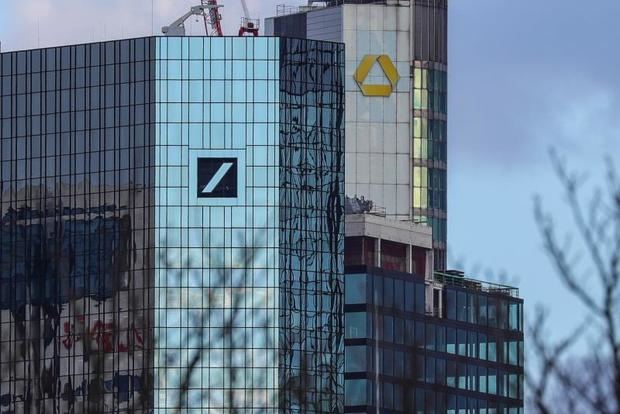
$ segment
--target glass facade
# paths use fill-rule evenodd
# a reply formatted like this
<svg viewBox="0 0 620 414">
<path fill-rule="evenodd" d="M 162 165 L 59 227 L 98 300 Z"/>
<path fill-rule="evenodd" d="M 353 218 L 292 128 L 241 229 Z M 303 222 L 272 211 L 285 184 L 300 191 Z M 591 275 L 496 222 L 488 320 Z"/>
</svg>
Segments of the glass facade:
<svg viewBox="0 0 620 414">
<path fill-rule="evenodd" d="M 199 412 L 211 410 L 215 412 L 243 407 L 276 410 L 278 405 L 278 368 L 279 184 L 279 40 L 266 37 L 253 42 L 240 38 L 164 38 L 156 39 L 156 209 L 155 337 L 159 339 L 156 354 L 155 409 L 170 409 L 181 407 Z M 244 161 L 246 169 L 238 168 L 246 185 L 232 198 L 199 198 L 189 177 L 194 171 L 188 167 L 199 157 L 215 155 L 228 159 L 238 157 Z"/>
<path fill-rule="evenodd" d="M 340 44 L 297 39 L 281 39 L 280 104 L 280 241 L 281 245 L 280 264 L 280 382 L 281 386 L 280 407 L 285 413 L 343 413 L 344 340 L 343 336 L 344 248 L 344 46 Z"/>
<path fill-rule="evenodd" d="M 412 111 L 412 209 L 413 221 L 430 225 L 433 229 L 433 239 L 436 269 L 446 269 L 447 219 L 447 0 L 414 0 L 411 6 L 413 10 L 412 31 L 414 32 L 412 48 L 413 54 L 412 59 L 413 73 L 411 89 L 412 95 L 411 107 Z"/>
<path fill-rule="evenodd" d="M 0 231 L 0 412 L 105 412 L 113 407 L 127 411 L 143 409 L 149 405 L 150 394 L 146 387 L 151 380 L 150 364 L 152 341 L 149 302 L 152 265 L 153 176 L 151 167 L 154 153 L 151 124 L 153 120 L 153 39 L 137 39 L 124 41 L 35 50 L 1 54 L 1 206 L 2 224 Z"/>
<path fill-rule="evenodd" d="M 447 236 L 447 222 L 446 218 L 447 204 L 447 124 L 446 120 L 447 106 L 447 73 L 440 69 L 429 69 L 428 67 L 440 67 L 429 62 L 416 62 L 416 66 L 413 72 L 413 116 L 412 129 L 413 135 L 412 202 L 414 221 L 430 225 L 433 229 L 436 267 L 442 269 L 445 265 L 445 252 Z"/>
<path fill-rule="evenodd" d="M 427 315 L 425 311 L 425 283 L 423 278 L 410 274 L 363 266 L 353 266 L 346 269 L 345 315 L 345 413 L 373 413 L 379 410 L 392 413 L 507 414 L 523 414 L 523 300 L 507 295 L 485 292 L 479 289 L 445 286 L 443 293 L 445 314 L 441 317 Z"/>
<path fill-rule="evenodd" d="M 179 409 L 185 412 L 288 412 L 329 413 L 343 412 L 343 217 L 344 213 L 343 48 L 341 44 L 277 38 L 220 38 L 187 37 L 138 39 L 1 54 L 1 193 L 2 223 L 0 235 L 0 412 L 46 411 L 105 412 Z"/>
</svg>

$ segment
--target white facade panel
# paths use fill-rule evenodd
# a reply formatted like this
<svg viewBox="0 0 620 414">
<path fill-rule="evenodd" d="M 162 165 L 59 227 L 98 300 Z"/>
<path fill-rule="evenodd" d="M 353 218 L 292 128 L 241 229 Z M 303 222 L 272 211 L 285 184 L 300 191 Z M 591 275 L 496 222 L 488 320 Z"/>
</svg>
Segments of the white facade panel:
<svg viewBox="0 0 620 414">
<path fill-rule="evenodd" d="M 338 8 L 343 10 L 343 36 L 345 40 L 347 92 L 347 123 L 346 134 L 356 134 L 354 140 L 348 137 L 346 151 L 355 155 L 354 165 L 346 164 L 347 196 L 362 196 L 374 202 L 376 206 L 385 208 L 387 216 L 401 220 L 410 218 L 411 206 L 410 192 L 411 175 L 410 166 L 411 136 L 410 53 L 409 10 L 403 7 L 380 5 L 357 5 L 349 4 Z M 387 55 L 397 68 L 400 79 L 389 97 L 364 96 L 353 76 L 365 55 Z M 376 63 L 363 83 L 385 85 L 389 83 L 380 65 Z"/>
</svg>

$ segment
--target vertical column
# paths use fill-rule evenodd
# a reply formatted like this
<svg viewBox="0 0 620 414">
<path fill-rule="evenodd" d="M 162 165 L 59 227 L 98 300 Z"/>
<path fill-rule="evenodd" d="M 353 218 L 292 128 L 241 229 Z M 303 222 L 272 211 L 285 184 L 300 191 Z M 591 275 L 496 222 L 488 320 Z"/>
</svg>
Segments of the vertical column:
<svg viewBox="0 0 620 414">
<path fill-rule="evenodd" d="M 407 273 L 413 273 L 412 254 L 412 246 L 409 244 L 407 244 L 406 253 L 407 267 L 406 269 Z"/>
</svg>

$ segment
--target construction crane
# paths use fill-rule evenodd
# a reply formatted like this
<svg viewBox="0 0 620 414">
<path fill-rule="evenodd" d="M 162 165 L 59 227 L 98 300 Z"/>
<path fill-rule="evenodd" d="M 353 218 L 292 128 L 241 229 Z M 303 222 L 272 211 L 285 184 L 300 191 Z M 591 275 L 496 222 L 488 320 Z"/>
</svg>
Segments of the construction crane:
<svg viewBox="0 0 620 414">
<path fill-rule="evenodd" d="M 259 36 L 259 25 L 260 21 L 257 19 L 251 19 L 247 5 L 245 0 L 241 0 L 242 5 L 244 12 L 244 16 L 241 21 L 241 26 L 238 33 L 239 37 L 248 34 L 255 36 Z"/>
<path fill-rule="evenodd" d="M 168 26 L 162 27 L 162 33 L 167 36 L 183 36 L 186 34 L 185 27 L 185 21 L 192 16 L 202 16 L 204 21 L 205 31 L 208 36 L 223 36 L 223 32 L 221 24 L 222 17 L 218 9 L 224 6 L 219 4 L 218 5 L 217 0 L 201 0 L 201 4 L 197 6 L 193 6 L 188 12 L 176 20 Z M 238 34 L 240 36 L 250 35 L 259 36 L 259 28 L 260 20 L 250 18 L 249 11 L 245 0 L 241 0 L 244 16 L 241 21 L 241 25 Z"/>
<path fill-rule="evenodd" d="M 208 36 L 223 36 L 223 32 L 221 22 L 222 17 L 218 9 L 223 6 L 217 4 L 217 0 L 201 0 L 202 5 L 208 7 L 208 14 L 204 15 L 205 30 Z"/>
<path fill-rule="evenodd" d="M 207 35 L 216 36 L 223 36 L 221 25 L 221 16 L 218 9 L 223 6 L 217 4 L 217 0 L 201 0 L 201 5 L 191 7 L 189 11 L 169 25 L 162 27 L 162 33 L 167 36 L 185 36 L 185 21 L 192 16 L 202 16 L 204 20 L 205 28 Z"/>
</svg>

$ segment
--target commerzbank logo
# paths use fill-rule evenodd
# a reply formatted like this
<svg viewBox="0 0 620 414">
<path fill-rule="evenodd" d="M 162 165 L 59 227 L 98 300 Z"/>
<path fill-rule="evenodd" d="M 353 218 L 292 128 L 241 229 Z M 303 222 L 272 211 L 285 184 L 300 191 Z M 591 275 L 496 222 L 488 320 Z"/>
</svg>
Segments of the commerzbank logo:
<svg viewBox="0 0 620 414">
<path fill-rule="evenodd" d="M 391 59 L 386 55 L 365 55 L 354 74 L 354 78 L 360 89 L 363 95 L 368 96 L 389 97 L 394 90 L 400 78 L 397 70 Z M 379 64 L 389 84 L 366 84 L 365 82 L 370 72 L 375 64 Z"/>
</svg>

